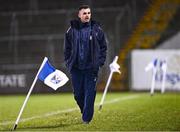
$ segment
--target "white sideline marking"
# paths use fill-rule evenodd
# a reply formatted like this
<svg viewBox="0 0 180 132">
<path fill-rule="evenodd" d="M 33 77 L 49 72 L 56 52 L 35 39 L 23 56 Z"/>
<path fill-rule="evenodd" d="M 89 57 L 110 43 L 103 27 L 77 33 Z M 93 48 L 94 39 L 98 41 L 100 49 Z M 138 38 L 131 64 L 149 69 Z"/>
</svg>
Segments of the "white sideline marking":
<svg viewBox="0 0 180 132">
<path fill-rule="evenodd" d="M 63 110 L 60 110 L 52 112 L 46 113 L 42 115 L 29 117 L 27 118 L 22 119 L 18 122 L 23 122 L 30 121 L 30 120 L 42 118 L 52 116 L 59 114 L 72 112 L 80 109 L 77 107 L 72 108 Z M 115 103 L 119 101 L 127 100 L 132 99 L 139 97 L 138 95 L 130 95 L 132 96 L 121 97 L 117 98 L 104 102 L 104 104 L 110 104 Z M 13 124 L 16 122 L 14 121 L 6 121 L 1 123 L 0 124 L 1 125 L 6 125 Z M 95 106 L 99 106 L 99 103 L 96 103 Z"/>
</svg>

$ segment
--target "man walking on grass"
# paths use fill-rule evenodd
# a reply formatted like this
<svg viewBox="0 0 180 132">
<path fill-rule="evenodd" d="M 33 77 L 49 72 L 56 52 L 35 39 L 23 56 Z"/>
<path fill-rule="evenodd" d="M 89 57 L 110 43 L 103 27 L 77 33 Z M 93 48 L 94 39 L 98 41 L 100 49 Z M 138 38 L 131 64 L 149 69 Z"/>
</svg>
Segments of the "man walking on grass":
<svg viewBox="0 0 180 132">
<path fill-rule="evenodd" d="M 67 31 L 65 35 L 64 50 L 64 56 L 65 62 L 69 72 L 70 72 L 72 81 L 74 97 L 79 107 L 82 114 L 82 119 L 83 123 L 87 124 L 92 120 L 94 112 L 94 105 L 96 94 L 96 85 L 99 69 L 99 68 L 103 66 L 106 58 L 106 52 L 107 48 L 105 36 L 100 26 L 96 21 L 92 20 L 91 19 L 91 10 L 89 6 L 87 5 L 83 5 L 79 7 L 78 12 L 78 18 L 77 20 L 73 20 L 70 22 L 71 26 L 70 27 Z"/>
</svg>

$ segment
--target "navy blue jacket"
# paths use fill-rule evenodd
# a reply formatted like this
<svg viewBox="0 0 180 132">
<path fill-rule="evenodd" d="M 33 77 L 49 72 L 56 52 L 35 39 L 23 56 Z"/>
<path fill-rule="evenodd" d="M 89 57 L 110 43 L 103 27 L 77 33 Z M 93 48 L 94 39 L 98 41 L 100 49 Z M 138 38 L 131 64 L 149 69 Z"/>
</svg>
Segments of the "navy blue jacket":
<svg viewBox="0 0 180 132">
<path fill-rule="evenodd" d="M 97 69 L 103 65 L 104 65 L 105 60 L 106 58 L 106 54 L 107 46 L 105 36 L 100 26 L 97 22 L 93 21 L 91 21 L 90 45 L 91 51 L 92 63 L 93 69 Z M 73 20 L 72 22 L 71 20 L 71 25 L 69 29 L 68 30 L 65 35 L 64 48 L 64 59 L 67 67 L 70 72 L 72 68 L 76 59 L 77 52 L 78 38 L 80 37 L 78 31 L 79 33 L 80 27 L 80 21 L 78 20 Z"/>
</svg>

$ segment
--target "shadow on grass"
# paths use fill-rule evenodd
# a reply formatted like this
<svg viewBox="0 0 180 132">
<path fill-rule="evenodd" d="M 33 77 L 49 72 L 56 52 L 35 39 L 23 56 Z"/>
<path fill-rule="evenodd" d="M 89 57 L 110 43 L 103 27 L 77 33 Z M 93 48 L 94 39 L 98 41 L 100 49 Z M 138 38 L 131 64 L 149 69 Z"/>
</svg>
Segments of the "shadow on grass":
<svg viewBox="0 0 180 132">
<path fill-rule="evenodd" d="M 73 122 L 75 123 L 63 124 L 50 125 L 38 126 L 28 126 L 24 127 L 26 126 L 15 129 L 20 131 L 23 130 L 21 131 L 28 130 L 42 129 L 49 129 L 62 128 L 68 127 L 76 125 L 79 125 L 83 123 L 81 122 Z"/>
</svg>

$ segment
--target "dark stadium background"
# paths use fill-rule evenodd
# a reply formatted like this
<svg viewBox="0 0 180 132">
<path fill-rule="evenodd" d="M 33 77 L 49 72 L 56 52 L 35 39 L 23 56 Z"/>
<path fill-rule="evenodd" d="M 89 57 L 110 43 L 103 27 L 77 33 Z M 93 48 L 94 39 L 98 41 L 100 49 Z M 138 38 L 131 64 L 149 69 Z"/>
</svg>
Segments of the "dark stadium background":
<svg viewBox="0 0 180 132">
<path fill-rule="evenodd" d="M 180 30 L 180 6 L 174 3 L 179 0 L 163 0 L 161 2 L 158 0 L 112 0 L 113 1 L 105 0 L 86 0 L 82 1 L 74 0 L 1 0 L 0 3 L 0 94 L 27 93 L 41 63 L 42 63 L 44 56 L 47 56 L 52 64 L 56 67 L 69 75 L 65 67 L 63 59 L 63 48 L 64 34 L 68 28 L 70 20 L 76 18 L 77 12 L 77 8 L 82 4 L 89 4 L 92 9 L 92 17 L 101 23 L 108 40 L 108 51 L 106 64 L 100 72 L 100 78 L 98 82 L 98 91 L 103 89 L 110 72 L 108 66 L 116 55 L 120 56 L 120 65 L 122 65 L 122 75 L 117 75 L 113 78 L 110 90 L 114 91 L 127 90 L 129 89 L 129 72 L 128 67 L 130 67 L 129 62 L 130 58 L 128 53 L 133 49 L 154 49 L 166 40 L 175 34 Z M 142 24 L 143 20 L 150 10 L 152 6 L 156 4 L 156 2 L 163 5 L 166 1 L 166 6 L 158 6 L 164 10 L 170 12 L 174 8 L 178 8 L 170 20 L 168 20 L 167 26 L 161 33 L 159 39 L 154 40 L 152 45 L 148 47 L 144 46 L 134 45 L 134 47 L 129 50 L 126 49 L 129 40 L 133 37 L 133 33 L 137 30 L 138 25 Z M 56 92 L 50 88 L 46 88 L 46 86 L 39 81 L 38 81 L 32 93 L 49 92 Z M 58 89 L 58 91 L 72 91 L 70 82 L 62 88 Z M 146 36 L 152 36 L 152 32 L 145 32 Z M 125 57 L 120 54 L 126 51 Z M 19 81 L 25 81 L 22 86 Z M 146 22 L 150 22 L 153 20 L 148 20 Z M 7 80 L 6 84 L 3 83 Z"/>
</svg>

